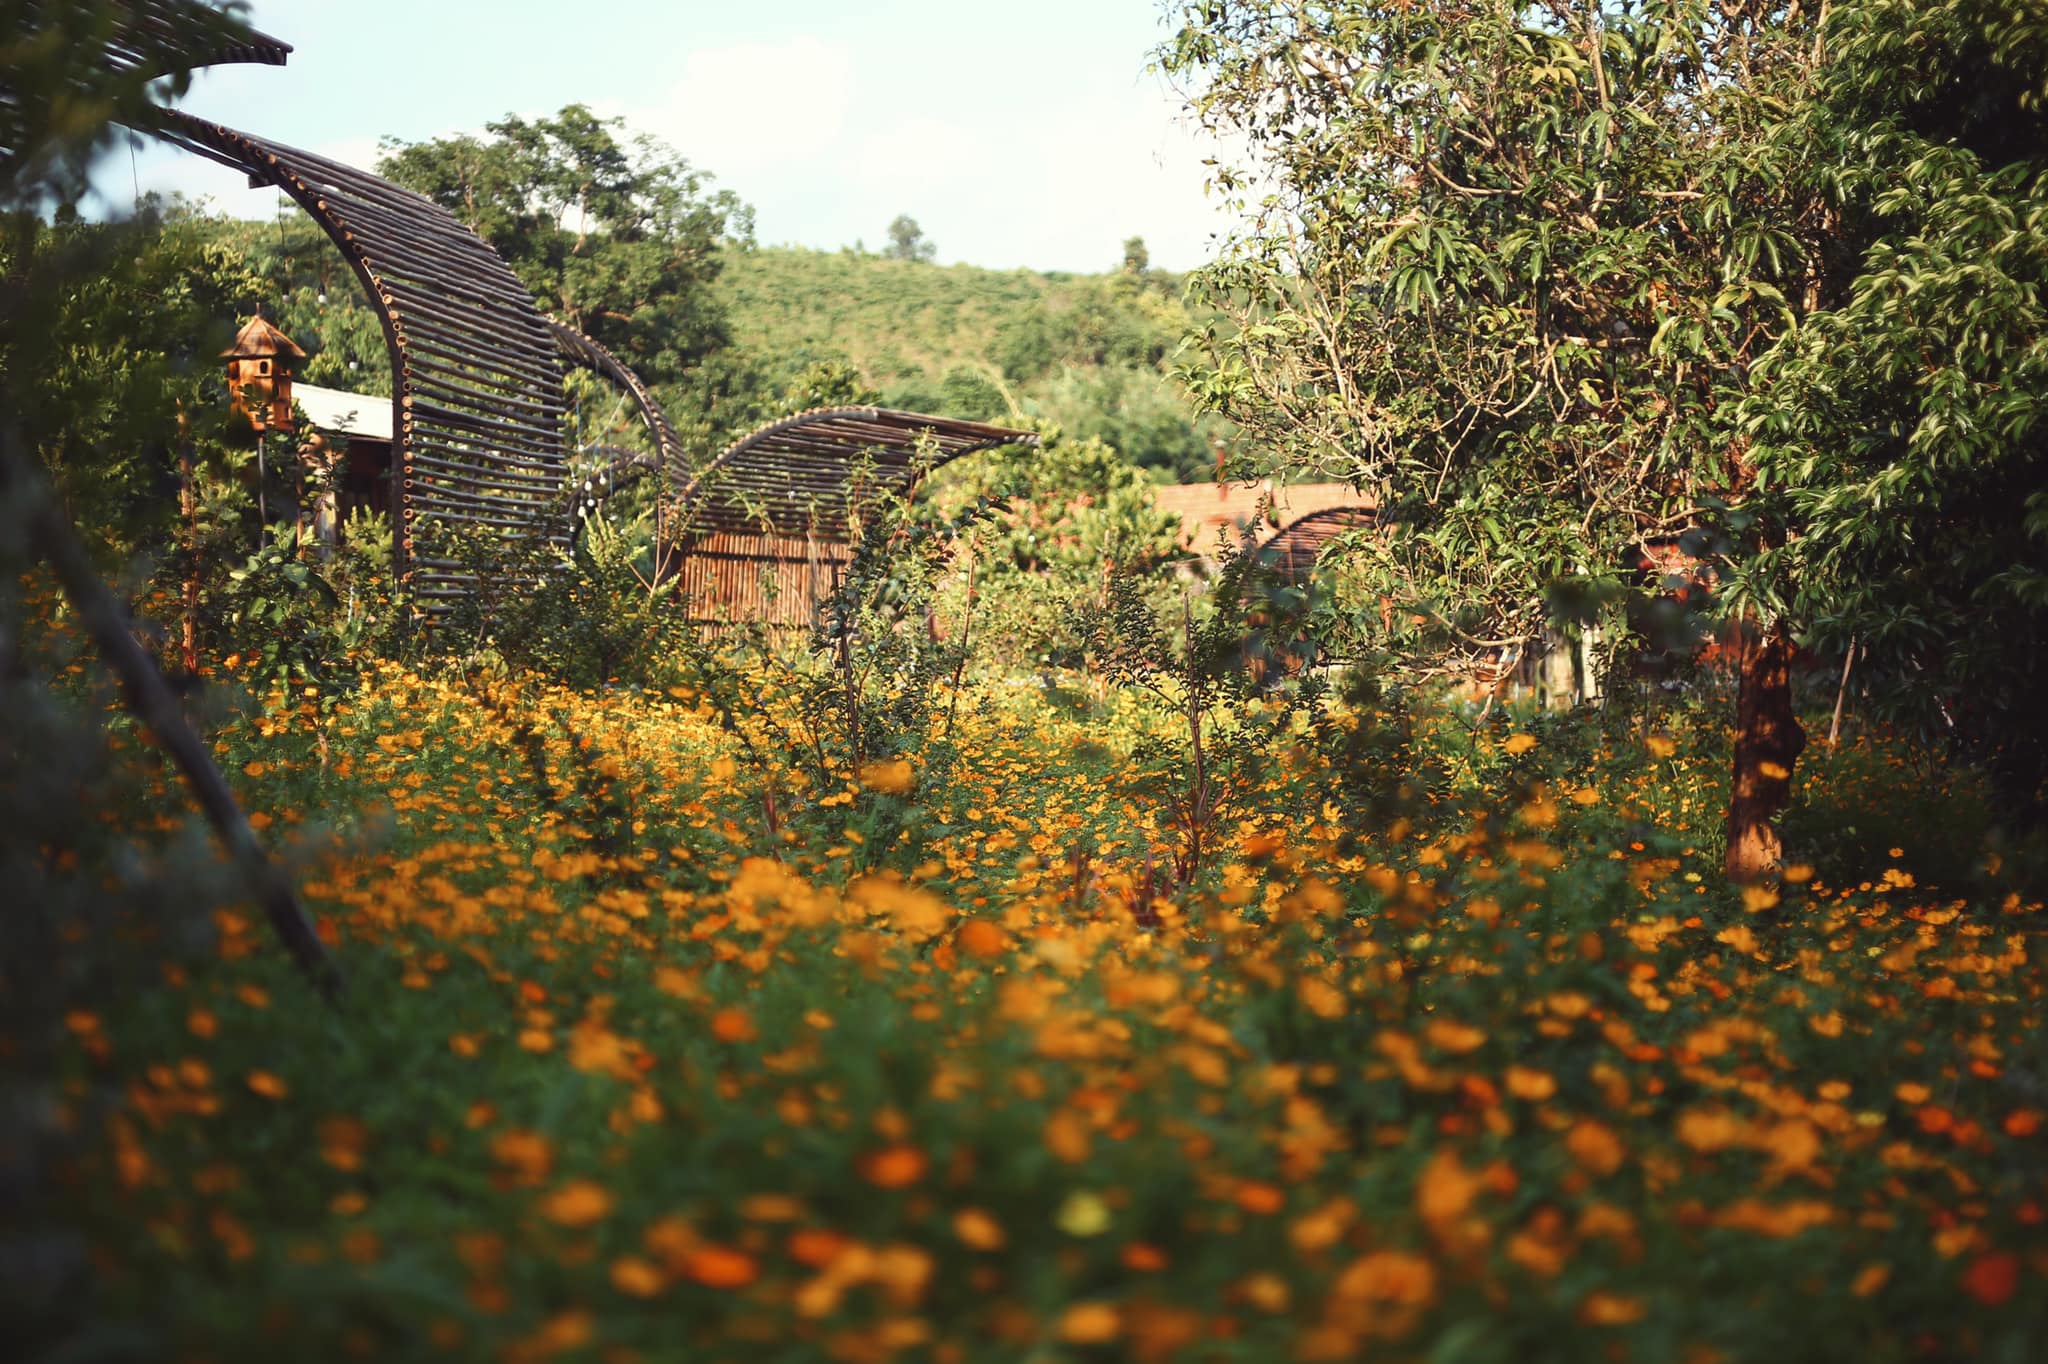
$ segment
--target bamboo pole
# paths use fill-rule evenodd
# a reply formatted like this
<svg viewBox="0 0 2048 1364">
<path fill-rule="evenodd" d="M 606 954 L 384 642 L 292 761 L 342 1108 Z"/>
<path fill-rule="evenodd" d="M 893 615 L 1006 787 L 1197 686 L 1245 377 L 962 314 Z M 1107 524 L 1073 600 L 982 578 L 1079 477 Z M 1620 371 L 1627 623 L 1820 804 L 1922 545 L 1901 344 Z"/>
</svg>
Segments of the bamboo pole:
<svg viewBox="0 0 2048 1364">
<path fill-rule="evenodd" d="M 1827 743 L 1831 750 L 1837 748 L 1846 695 L 1846 689 L 1857 650 L 1857 638 L 1852 634 L 1847 650 L 1838 687 L 1838 694 L 1833 711 Z"/>
</svg>

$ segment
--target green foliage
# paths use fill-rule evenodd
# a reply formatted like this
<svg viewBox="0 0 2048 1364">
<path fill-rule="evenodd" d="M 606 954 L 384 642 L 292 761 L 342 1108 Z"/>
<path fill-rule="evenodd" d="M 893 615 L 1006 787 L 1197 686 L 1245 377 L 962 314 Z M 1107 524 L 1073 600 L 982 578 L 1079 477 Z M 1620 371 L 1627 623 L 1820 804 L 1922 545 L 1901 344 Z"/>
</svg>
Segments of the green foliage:
<svg viewBox="0 0 2048 1364">
<path fill-rule="evenodd" d="M 360 513 L 350 518 L 343 545 L 324 554 L 297 541 L 291 526 L 279 523 L 241 566 L 230 571 L 220 601 L 205 613 L 214 627 L 203 641 L 211 654 L 231 653 L 243 678 L 261 691 L 277 688 L 330 706 L 354 688 L 366 662 L 405 656 L 417 645 L 413 619 L 392 569 L 392 540 L 387 519 Z"/>
<path fill-rule="evenodd" d="M 1010 447 L 936 472 L 925 493 L 941 511 L 964 507 L 984 488 L 1000 491 L 1006 505 L 969 536 L 961 550 L 967 564 L 943 593 L 954 615 L 972 609 L 982 622 L 978 659 L 1008 669 L 1079 664 L 1084 644 L 1072 628 L 1072 611 L 1079 602 L 1100 601 L 1110 579 L 1120 573 L 1142 577 L 1178 554 L 1179 518 L 1156 509 L 1143 476 L 1101 439 L 1070 436 L 1051 422 L 1034 422 L 1041 439 L 1036 447 Z"/>
<path fill-rule="evenodd" d="M 1189 85 L 1191 110 L 1210 131 L 1241 139 L 1246 162 L 1219 170 L 1216 183 L 1246 215 L 1246 228 L 1194 282 L 1236 325 L 1204 332 L 1205 361 L 1188 372 L 1200 401 L 1243 425 L 1272 463 L 1356 483 L 1380 496 L 1399 532 L 1359 545 L 1383 593 L 1437 624 L 1436 657 L 1526 646 L 1544 633 L 1549 586 L 1561 578 L 1617 574 L 1635 543 L 1694 523 L 1703 497 L 1741 481 L 1724 415 L 1744 391 L 1749 365 L 1794 319 L 1816 213 L 1787 188 L 1787 159 L 1760 136 L 1771 97 L 1796 80 L 1812 46 L 1808 12 L 1683 3 L 1612 6 L 1572 0 L 1388 7 L 1275 0 L 1201 0 L 1180 7 L 1181 30 L 1158 54 L 1163 68 Z"/>
<path fill-rule="evenodd" d="M 267 222 L 196 216 L 175 204 L 167 214 L 168 222 L 238 257 L 247 270 L 246 295 L 230 300 L 231 316 L 239 320 L 261 307 L 269 318 L 308 353 L 298 377 L 306 383 L 377 396 L 391 396 L 390 360 L 382 326 L 354 274 L 333 244 L 307 215 L 281 198 L 275 219 Z"/>
<path fill-rule="evenodd" d="M 1177 720 L 1168 732 L 1132 750 L 1138 790 L 1161 791 L 1177 838 L 1173 853 L 1174 885 L 1189 884 L 1213 855 L 1225 822 L 1262 805 L 1254 793 L 1283 753 L 1302 744 L 1324 719 L 1325 683 L 1313 672 L 1321 642 L 1309 628 L 1304 589 L 1280 579 L 1248 547 L 1226 552 L 1198 608 L 1192 594 L 1183 589 L 1178 620 L 1164 619 L 1135 574 L 1114 573 L 1100 606 L 1080 608 L 1076 624 L 1092 670 L 1117 686 L 1138 689 Z"/>
<path fill-rule="evenodd" d="M 48 226 L 23 213 L 0 219 L 0 280 L 22 292 L 0 340 L 0 374 L 10 386 L 23 432 L 78 519 L 113 537 L 122 555 L 170 544 L 181 455 L 191 449 L 204 475 L 216 486 L 234 477 L 243 457 L 232 429 L 218 352 L 232 339 L 236 303 L 256 288 L 242 258 L 180 224 L 146 216 L 129 224 Z"/>
<path fill-rule="evenodd" d="M 942 588 L 962 540 L 985 528 L 1001 501 L 983 496 L 949 513 L 935 513 L 895 500 L 870 507 L 841 583 L 819 612 L 818 625 L 804 647 L 796 649 L 761 626 L 737 622 L 717 639 L 684 638 L 678 648 L 687 686 L 734 739 L 761 791 L 762 812 L 773 838 L 790 843 L 822 836 L 842 818 L 851 819 L 861 867 L 909 870 L 957 772 L 962 702 L 972 714 L 984 709 L 966 672 L 984 629 L 971 597 L 941 626 Z"/>
<path fill-rule="evenodd" d="M 546 310 L 612 349 L 650 383 L 668 389 L 728 342 L 725 320 L 712 289 L 729 243 L 743 244 L 751 237 L 751 212 L 729 191 L 710 191 L 707 175 L 647 136 L 623 141 L 623 122 L 598 118 L 584 105 L 569 105 L 552 117 L 529 120 L 513 114 L 486 125 L 486 136 L 459 135 L 417 143 L 385 142 L 379 172 L 434 200 L 472 228 L 500 254 Z"/>
<path fill-rule="evenodd" d="M 68 217 L 89 192 L 89 174 L 95 155 L 120 135 L 116 124 L 144 121 L 156 107 L 186 94 L 192 80 L 190 54 L 204 55 L 247 39 L 246 6 L 237 0 L 162 0 L 154 32 L 137 33 L 132 5 L 121 0 L 0 0 L 0 169 L 0 212 L 57 207 Z M 120 64 L 106 58 L 111 43 L 133 55 Z"/>
<path fill-rule="evenodd" d="M 1227 430 L 1221 422 L 1198 419 L 1165 368 L 1190 323 L 1174 277 L 1155 271 L 1097 277 L 986 270 L 962 265 L 921 269 L 885 256 L 764 248 L 733 255 L 716 288 L 727 301 L 739 364 L 761 391 L 787 387 L 810 365 L 849 365 L 883 405 L 970 419 L 1006 421 L 1021 412 L 1112 443 L 1128 461 L 1178 477 L 1205 476 L 1212 471 L 1211 442 Z M 746 413 L 756 419 L 772 414 L 764 403 Z M 743 428 L 745 421 L 726 414 L 720 419 Z"/>
<path fill-rule="evenodd" d="M 612 687 L 657 688 L 672 683 L 690 626 L 674 600 L 676 578 L 655 582 L 643 546 L 596 518 L 587 523 L 569 555 L 526 538 L 511 540 L 467 528 L 441 527 L 435 544 L 458 557 L 475 576 L 480 587 L 435 627 L 443 648 L 464 662 L 496 675 L 532 674 L 586 692 Z"/>
<path fill-rule="evenodd" d="M 1999 769 L 2017 812 L 2039 811 L 2048 768 L 2048 727 L 2037 698 L 2048 647 L 2048 350 L 2048 123 L 2039 76 L 2048 60 L 2048 22 L 2038 12 L 1960 0 L 1914 5 L 1868 0 L 1833 7 L 1818 94 L 1778 135 L 1806 168 L 1810 193 L 1830 204 L 1841 222 L 1827 308 L 1757 361 L 1755 391 L 1740 412 L 1763 490 L 1757 509 L 1794 529 L 1785 544 L 1748 566 L 1737 590 L 1808 623 L 1814 645 L 1839 659 L 1854 641 L 1871 701 L 1930 738 L 1947 737 Z"/>
<path fill-rule="evenodd" d="M 1068 366 L 1032 385 L 1022 403 L 1027 412 L 1080 437 L 1100 440 L 1153 478 L 1167 483 L 1195 483 L 1215 478 L 1216 456 L 1212 443 L 1220 440 L 1224 426 L 1212 418 L 1192 420 L 1186 395 L 1173 379 L 1158 368 L 1131 366 Z"/>
<path fill-rule="evenodd" d="M 887 258 L 912 263 L 928 263 L 936 258 L 936 245 L 924 236 L 921 228 L 914 218 L 907 215 L 899 215 L 888 225 L 889 244 L 884 253 Z"/>
</svg>

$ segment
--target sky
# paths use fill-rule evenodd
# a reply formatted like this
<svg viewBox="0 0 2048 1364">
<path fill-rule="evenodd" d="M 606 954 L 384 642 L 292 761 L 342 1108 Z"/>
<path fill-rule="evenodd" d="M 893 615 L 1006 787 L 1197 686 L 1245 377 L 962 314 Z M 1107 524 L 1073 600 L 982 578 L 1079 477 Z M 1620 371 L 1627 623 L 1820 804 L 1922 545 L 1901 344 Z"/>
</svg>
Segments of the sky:
<svg viewBox="0 0 2048 1364">
<path fill-rule="evenodd" d="M 878 250 L 898 213 L 916 218 L 941 262 L 1082 272 L 1115 268 L 1126 237 L 1143 236 L 1155 266 L 1184 271 L 1207 259 L 1228 221 L 1205 191 L 1207 145 L 1189 128 L 1165 79 L 1145 71 L 1150 51 L 1170 33 L 1158 0 L 1038 0 L 1030 6 L 997 6 L 981 0 L 579 0 L 252 0 L 248 21 L 295 47 L 287 67 L 229 66 L 200 72 L 179 107 L 199 116 L 373 169 L 381 136 L 413 141 L 469 130 L 509 113 L 538 117 L 579 102 L 664 141 L 755 208 L 758 242 L 835 249 L 860 241 Z M 137 188 L 207 198 L 218 212 L 261 218 L 275 212 L 275 191 L 250 191 L 240 176 L 191 155 L 148 144 L 108 154 L 94 180 L 112 209 L 127 209 Z"/>
</svg>

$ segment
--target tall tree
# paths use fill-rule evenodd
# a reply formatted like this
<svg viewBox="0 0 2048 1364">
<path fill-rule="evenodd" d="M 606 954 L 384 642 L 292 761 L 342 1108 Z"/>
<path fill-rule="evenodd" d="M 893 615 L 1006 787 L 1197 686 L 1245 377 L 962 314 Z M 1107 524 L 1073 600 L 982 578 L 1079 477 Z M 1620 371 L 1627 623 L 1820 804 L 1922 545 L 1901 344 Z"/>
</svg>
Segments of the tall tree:
<svg viewBox="0 0 2048 1364">
<path fill-rule="evenodd" d="M 889 245 L 883 254 L 889 258 L 911 262 L 931 262 L 936 256 L 936 245 L 926 237 L 915 219 L 906 214 L 897 216 L 888 226 Z"/>
<path fill-rule="evenodd" d="M 1804 623 L 1811 638 L 1839 654 L 1853 643 L 1865 674 L 1889 682 L 1874 699 L 1991 762 L 2017 808 L 2039 818 L 2048 762 L 2048 717 L 2038 699 L 2048 655 L 2048 106 L 2048 10 L 1981 0 L 1839 0 L 1830 12 L 1816 96 L 1785 123 L 1779 138 L 1839 223 L 1830 304 L 1761 358 L 1741 422 L 1764 493 L 1751 505 L 1788 529 L 1781 545 L 1741 568 L 1739 587 L 1765 610 Z"/>
<path fill-rule="evenodd" d="M 722 307 L 712 290 L 725 243 L 751 241 L 752 212 L 729 191 L 711 191 L 708 176 L 650 137 L 625 138 L 622 120 L 599 118 L 583 105 L 569 105 L 553 117 L 528 120 L 514 115 L 486 125 L 486 136 L 460 135 L 414 143 L 386 140 L 379 172 L 431 198 L 465 222 L 506 259 L 546 310 L 609 346 L 652 383 L 672 385 L 728 343 Z"/>
<path fill-rule="evenodd" d="M 1248 224 L 1197 281 L 1233 325 L 1209 331 L 1210 362 L 1191 376 L 1201 401 L 1235 420 L 1275 461 L 1378 492 L 1394 531 L 1360 547 L 1381 589 L 1410 609 L 1393 612 L 1394 644 L 1423 672 L 1492 652 L 1525 650 L 1584 610 L 1600 614 L 1611 640 L 1622 623 L 1607 591 L 1644 541 L 1733 529 L 1750 548 L 1775 531 L 1761 521 L 1717 514 L 1748 491 L 1755 473 L 1725 416 L 1747 391 L 1750 365 L 1818 299 L 1812 273 L 1830 225 L 1822 206 L 1802 197 L 1788 145 L 1763 136 L 1770 101 L 1799 95 L 1814 60 L 1812 15 L 1774 0 L 1431 0 L 1395 7 L 1350 0 L 1192 0 L 1160 58 L 1207 130 L 1241 140 L 1248 163 L 1217 174 Z M 1776 856 L 1775 816 L 1801 739 L 1784 682 L 1788 624 L 1765 619 L 1744 656 L 1736 806 L 1729 831 L 1745 875 L 1767 869 Z"/>
</svg>

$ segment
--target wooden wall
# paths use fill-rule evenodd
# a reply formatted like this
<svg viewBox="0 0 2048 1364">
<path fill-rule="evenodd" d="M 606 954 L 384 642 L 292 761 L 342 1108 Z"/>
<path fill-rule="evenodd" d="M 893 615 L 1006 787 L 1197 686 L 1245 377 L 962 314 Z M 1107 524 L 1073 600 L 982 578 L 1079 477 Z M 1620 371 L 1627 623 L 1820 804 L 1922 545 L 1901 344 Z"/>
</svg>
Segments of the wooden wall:
<svg viewBox="0 0 2048 1364">
<path fill-rule="evenodd" d="M 756 620 L 778 629 L 810 630 L 820 607 L 836 588 L 851 558 L 851 546 L 843 542 L 817 538 L 714 532 L 694 538 L 686 545 L 682 565 L 682 588 L 692 619 L 708 627 Z"/>
</svg>

